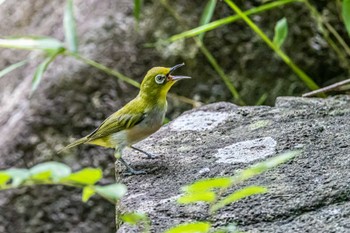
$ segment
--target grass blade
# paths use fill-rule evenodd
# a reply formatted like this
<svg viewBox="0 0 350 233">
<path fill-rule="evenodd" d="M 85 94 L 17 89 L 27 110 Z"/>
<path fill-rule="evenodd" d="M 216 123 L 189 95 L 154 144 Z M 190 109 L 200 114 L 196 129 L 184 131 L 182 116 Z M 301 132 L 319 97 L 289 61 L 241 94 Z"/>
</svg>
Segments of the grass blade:
<svg viewBox="0 0 350 233">
<path fill-rule="evenodd" d="M 45 58 L 45 59 L 37 68 L 34 74 L 34 76 L 32 82 L 32 87 L 31 94 L 36 90 L 38 86 L 42 79 L 42 77 L 44 73 L 47 69 L 50 63 L 54 61 L 54 60 L 57 56 L 58 55 L 64 51 L 60 50 L 59 50 Z"/>
<path fill-rule="evenodd" d="M 50 53 L 60 50 L 64 50 L 64 47 L 62 43 L 54 38 L 48 37 L 34 36 L 36 37 L 15 37 L 4 39 L 0 39 L 0 47 L 9 48 L 21 49 L 28 50 L 41 50 Z"/>
<path fill-rule="evenodd" d="M 287 37 L 288 33 L 288 25 L 287 21 L 285 17 L 281 18 L 276 24 L 275 29 L 275 34 L 273 39 L 273 43 L 279 48 L 281 47 Z"/>
<path fill-rule="evenodd" d="M 136 21 L 139 22 L 141 13 L 142 5 L 143 4 L 143 0 L 134 0 L 134 3 L 133 14 Z"/>
<path fill-rule="evenodd" d="M 74 7 L 73 0 L 67 0 L 66 3 L 64 14 L 64 20 L 65 39 L 68 44 L 68 47 L 71 52 L 78 52 L 78 41 L 76 29 L 76 24 L 74 14 Z"/>
<path fill-rule="evenodd" d="M 172 36 L 168 39 L 165 41 L 172 42 L 182 39 L 193 37 L 201 34 L 202 33 L 213 30 L 221 26 L 232 23 L 242 18 L 238 15 L 234 15 L 228 17 L 217 20 L 212 22 L 192 29 Z M 250 9 L 244 12 L 245 15 L 251 15 L 255 14 L 276 8 L 277 7 L 296 2 L 301 2 L 304 0 L 281 0 L 279 1 L 271 2 L 255 8 Z"/>
<path fill-rule="evenodd" d="M 304 83 L 309 89 L 314 90 L 319 89 L 319 86 L 302 70 L 293 62 L 287 54 L 286 54 L 272 42 L 262 30 L 243 12 L 242 11 L 233 1 L 229 0 L 224 0 L 227 5 L 243 19 L 246 23 L 269 47 L 285 62 Z"/>
<path fill-rule="evenodd" d="M 7 74 L 20 67 L 24 65 L 29 61 L 26 60 L 22 60 L 24 61 L 21 61 L 17 63 L 11 65 L 0 71 L 0 78 L 1 78 Z"/>
<path fill-rule="evenodd" d="M 207 4 L 206 5 L 202 15 L 200 21 L 199 25 L 204 25 L 208 24 L 211 20 L 216 6 L 217 0 L 208 0 Z M 199 39 L 202 40 L 203 40 L 204 34 L 206 33 L 202 33 L 199 35 Z"/>
<path fill-rule="evenodd" d="M 343 0 L 342 5 L 342 18 L 343 18 L 346 29 L 350 37 L 350 0 Z"/>
<path fill-rule="evenodd" d="M 134 4 L 133 13 L 135 19 L 136 25 L 135 23 L 137 29 L 140 19 L 141 11 L 143 3 L 143 0 L 134 0 Z"/>
</svg>

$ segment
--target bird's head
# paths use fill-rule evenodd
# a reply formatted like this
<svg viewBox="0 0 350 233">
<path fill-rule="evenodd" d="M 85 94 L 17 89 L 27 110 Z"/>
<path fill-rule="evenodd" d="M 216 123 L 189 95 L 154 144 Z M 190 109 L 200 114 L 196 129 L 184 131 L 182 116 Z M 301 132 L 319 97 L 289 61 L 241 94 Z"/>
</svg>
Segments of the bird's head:
<svg viewBox="0 0 350 233">
<path fill-rule="evenodd" d="M 145 94 L 148 96 L 150 96 L 158 98 L 165 98 L 172 85 L 178 81 L 178 80 L 191 78 L 192 77 L 184 76 L 173 76 L 172 73 L 178 68 L 185 65 L 184 63 L 173 66 L 173 67 L 170 68 L 164 67 L 155 67 L 149 70 L 146 75 L 142 82 L 140 90 L 140 93 Z"/>
</svg>

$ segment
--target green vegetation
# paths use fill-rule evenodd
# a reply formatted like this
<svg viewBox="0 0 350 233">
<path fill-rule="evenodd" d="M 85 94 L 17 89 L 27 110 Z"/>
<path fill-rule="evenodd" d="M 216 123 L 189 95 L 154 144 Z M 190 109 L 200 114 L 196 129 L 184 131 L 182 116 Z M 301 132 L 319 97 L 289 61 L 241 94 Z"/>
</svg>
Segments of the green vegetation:
<svg viewBox="0 0 350 233">
<path fill-rule="evenodd" d="M 183 194 L 178 200 L 178 204 L 194 204 L 200 202 L 209 204 L 208 215 L 212 216 L 219 210 L 230 204 L 251 196 L 268 192 L 268 188 L 254 185 L 241 188 L 236 186 L 244 184 L 244 181 L 252 178 L 277 166 L 290 160 L 299 155 L 302 151 L 290 151 L 292 152 L 287 152 L 253 165 L 239 172 L 235 175 L 231 177 L 216 177 L 199 180 L 190 185 L 184 186 L 182 189 Z M 222 233 L 226 232 L 229 233 L 239 232 L 234 223 L 228 225 L 218 229 L 210 227 L 213 223 L 200 221 L 202 222 L 194 222 L 178 225 L 166 231 L 165 233 L 190 233 L 194 232 L 209 233 L 209 232 Z M 139 224 L 143 233 L 149 233 L 149 220 L 145 214 L 137 213 L 132 213 L 122 217 L 122 220 L 128 224 L 135 225 Z"/>
<path fill-rule="evenodd" d="M 36 165 L 29 169 L 19 168 L 12 168 L 0 171 L 0 191 L 9 189 L 26 187 L 40 185 L 59 185 L 70 186 L 82 189 L 82 201 L 87 202 L 93 195 L 97 194 L 114 204 L 126 193 L 126 189 L 125 185 L 117 183 L 103 186 L 95 185 L 98 181 L 102 179 L 102 170 L 98 168 L 85 168 L 79 171 L 73 173 L 70 167 L 62 163 L 54 162 L 46 162 Z"/>
</svg>

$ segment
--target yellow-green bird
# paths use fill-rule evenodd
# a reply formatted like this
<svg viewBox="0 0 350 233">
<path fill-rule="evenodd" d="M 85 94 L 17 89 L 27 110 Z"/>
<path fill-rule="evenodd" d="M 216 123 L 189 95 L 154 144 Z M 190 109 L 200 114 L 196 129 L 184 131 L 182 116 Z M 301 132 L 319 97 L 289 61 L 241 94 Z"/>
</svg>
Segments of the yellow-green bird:
<svg viewBox="0 0 350 233">
<path fill-rule="evenodd" d="M 146 154 L 150 159 L 152 155 L 144 151 L 134 147 L 132 145 L 144 139 L 158 130 L 161 126 L 163 122 L 167 108 L 167 102 L 166 97 L 169 90 L 176 81 L 189 78 L 188 76 L 174 76 L 170 74 L 177 69 L 185 64 L 181 63 L 170 68 L 162 67 L 154 67 L 148 71 L 141 84 L 139 94 L 132 100 L 119 110 L 108 117 L 98 128 L 88 135 L 70 144 L 58 152 L 83 144 L 92 144 L 115 149 L 115 157 L 121 161 L 127 168 L 130 174 L 141 174 L 146 172 L 135 170 L 123 160 L 122 155 L 124 147 L 130 147 L 141 152 Z"/>
</svg>

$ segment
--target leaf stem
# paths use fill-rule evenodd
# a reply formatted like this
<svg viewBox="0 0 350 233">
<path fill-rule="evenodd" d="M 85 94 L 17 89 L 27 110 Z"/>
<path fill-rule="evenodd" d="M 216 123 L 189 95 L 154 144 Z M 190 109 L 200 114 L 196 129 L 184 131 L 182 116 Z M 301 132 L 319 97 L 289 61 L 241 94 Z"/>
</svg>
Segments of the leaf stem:
<svg viewBox="0 0 350 233">
<path fill-rule="evenodd" d="M 88 58 L 81 56 L 80 54 L 67 51 L 66 50 L 66 55 L 72 56 L 73 57 L 83 62 L 96 68 L 105 72 L 106 73 L 116 77 L 133 86 L 139 88 L 140 86 L 140 84 L 136 81 L 126 76 L 119 72 L 101 64 Z"/>
<path fill-rule="evenodd" d="M 255 33 L 259 35 L 268 46 L 292 69 L 306 85 L 306 86 L 312 90 L 315 90 L 319 88 L 319 86 L 303 71 L 290 59 L 288 55 L 287 55 L 271 41 L 263 31 L 251 20 L 245 15 L 237 5 L 230 0 L 224 0 L 231 8 L 234 11 L 248 24 Z"/>
</svg>

